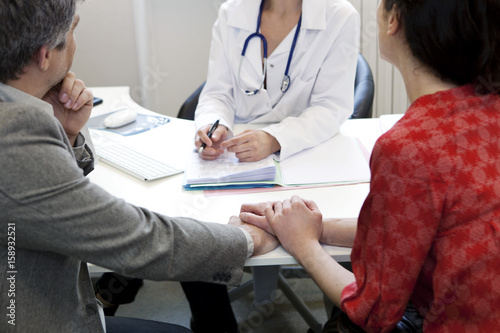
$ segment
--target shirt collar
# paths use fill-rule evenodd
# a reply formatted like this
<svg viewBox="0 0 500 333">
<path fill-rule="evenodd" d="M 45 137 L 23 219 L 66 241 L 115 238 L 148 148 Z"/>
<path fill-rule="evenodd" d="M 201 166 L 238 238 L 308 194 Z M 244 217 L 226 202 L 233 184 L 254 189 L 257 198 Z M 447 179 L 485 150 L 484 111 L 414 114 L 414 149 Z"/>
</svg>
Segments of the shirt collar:
<svg viewBox="0 0 500 333">
<path fill-rule="evenodd" d="M 32 106 L 36 107 L 38 109 L 42 110 L 50 115 L 54 115 L 53 107 L 48 103 L 42 100 L 6 84 L 0 83 L 0 100 L 4 102 L 9 102 L 26 104 Z"/>
<path fill-rule="evenodd" d="M 327 5 L 326 0 L 303 0 L 303 12 L 302 27 L 303 29 L 320 30 L 326 30 L 326 7 Z M 307 5 L 305 6 L 305 2 Z"/>
<path fill-rule="evenodd" d="M 234 27 L 255 33 L 261 0 L 242 0 L 237 5 L 231 16 L 228 19 L 228 25 Z M 326 0 L 303 0 L 302 29 L 321 30 L 326 30 Z"/>
</svg>

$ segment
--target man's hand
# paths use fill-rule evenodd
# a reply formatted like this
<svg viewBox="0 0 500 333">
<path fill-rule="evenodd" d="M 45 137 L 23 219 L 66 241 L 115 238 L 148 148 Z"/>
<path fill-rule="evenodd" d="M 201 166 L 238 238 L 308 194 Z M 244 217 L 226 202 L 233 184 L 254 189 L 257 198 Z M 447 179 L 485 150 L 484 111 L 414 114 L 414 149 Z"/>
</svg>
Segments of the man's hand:
<svg viewBox="0 0 500 333">
<path fill-rule="evenodd" d="M 243 229 L 248 232 L 251 236 L 253 240 L 254 244 L 254 249 L 253 256 L 264 254 L 269 252 L 276 248 L 279 244 L 277 238 L 273 236 L 261 229 L 255 226 L 249 224 L 243 223 L 237 216 L 232 216 L 229 221 L 229 225 L 230 224 L 237 226 Z"/>
<path fill-rule="evenodd" d="M 236 156 L 240 161 L 245 162 L 258 161 L 280 150 L 281 147 L 277 140 L 271 135 L 261 130 L 247 130 L 229 140 L 222 142 L 221 147 L 226 149 L 230 152 L 234 152 Z"/>
<path fill-rule="evenodd" d="M 52 105 L 54 110 L 54 115 L 61 123 L 72 145 L 74 144 L 79 132 L 87 122 L 91 114 L 93 103 L 93 95 L 91 91 L 85 87 L 83 81 L 76 79 L 75 74 L 70 71 L 62 81 L 50 90 L 42 99 Z"/>
<path fill-rule="evenodd" d="M 212 125 L 206 125 L 198 130 L 197 134 L 197 138 L 195 142 L 196 147 L 198 150 L 203 142 L 206 146 L 200 155 L 203 159 L 208 160 L 213 160 L 217 159 L 220 155 L 224 153 L 224 149 L 221 148 L 220 145 L 226 139 L 228 135 L 228 130 L 224 125 L 219 125 L 210 138 L 207 135 Z"/>
</svg>

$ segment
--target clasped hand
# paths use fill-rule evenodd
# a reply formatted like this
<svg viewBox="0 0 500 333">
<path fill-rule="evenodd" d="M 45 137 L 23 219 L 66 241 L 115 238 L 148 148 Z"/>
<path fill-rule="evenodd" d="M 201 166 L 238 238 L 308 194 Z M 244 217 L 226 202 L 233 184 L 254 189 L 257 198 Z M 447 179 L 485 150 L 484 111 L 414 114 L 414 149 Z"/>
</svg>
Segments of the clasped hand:
<svg viewBox="0 0 500 333">
<path fill-rule="evenodd" d="M 80 131 L 87 122 L 91 113 L 93 105 L 93 95 L 91 91 L 87 89 L 82 81 L 76 78 L 74 73 L 70 72 L 58 84 L 48 91 L 42 99 L 53 106 L 54 116 L 58 119 L 66 133 L 73 146 Z"/>
<path fill-rule="evenodd" d="M 201 157 L 206 160 L 216 160 L 226 149 L 230 152 L 233 152 L 240 161 L 245 162 L 258 161 L 268 156 L 277 151 L 281 148 L 277 140 L 268 133 L 261 130 L 248 130 L 228 140 L 228 129 L 224 126 L 219 126 L 214 132 L 210 139 L 207 134 L 211 125 L 207 125 L 199 130 L 197 134 L 198 138 L 195 143 L 198 149 L 203 142 L 207 145 L 201 154 Z"/>
<path fill-rule="evenodd" d="M 245 204 L 241 206 L 240 218 L 243 222 L 257 226 L 270 234 L 275 235 L 283 246 L 289 253 L 300 261 L 301 257 L 306 255 L 313 245 L 318 243 L 323 231 L 322 215 L 317 206 L 313 201 L 306 200 L 294 195 L 291 199 L 280 202 L 269 202 L 254 204 Z"/>
</svg>

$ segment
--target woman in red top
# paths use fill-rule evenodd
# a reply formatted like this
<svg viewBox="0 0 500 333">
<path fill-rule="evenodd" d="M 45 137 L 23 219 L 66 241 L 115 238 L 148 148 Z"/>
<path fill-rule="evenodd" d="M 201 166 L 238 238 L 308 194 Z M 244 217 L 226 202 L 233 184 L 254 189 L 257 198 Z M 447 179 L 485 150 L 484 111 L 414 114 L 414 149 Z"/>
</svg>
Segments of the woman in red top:
<svg viewBox="0 0 500 333">
<path fill-rule="evenodd" d="M 241 220 L 261 226 L 276 234 L 283 245 L 311 275 L 326 294 L 343 312 L 338 322 L 351 321 L 367 332 L 390 332 L 400 321 L 410 301 L 423 318 L 423 332 L 494 332 L 500 329 L 500 99 L 500 2 L 496 0 L 381 0 L 378 10 L 380 56 L 395 66 L 402 74 L 411 104 L 404 117 L 376 143 L 371 159 L 372 176 L 369 194 L 361 210 L 357 226 L 323 218 L 315 203 L 296 197 L 282 202 L 242 206 Z M 353 273 L 344 269 L 323 250 L 320 242 L 353 246 L 351 258 Z"/>
</svg>

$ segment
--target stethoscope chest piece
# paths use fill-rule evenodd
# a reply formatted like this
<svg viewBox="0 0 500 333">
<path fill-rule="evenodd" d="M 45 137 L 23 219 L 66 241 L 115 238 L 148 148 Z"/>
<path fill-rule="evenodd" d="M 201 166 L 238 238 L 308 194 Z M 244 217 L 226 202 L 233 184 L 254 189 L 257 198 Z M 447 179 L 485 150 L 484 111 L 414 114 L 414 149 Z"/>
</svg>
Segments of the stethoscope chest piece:
<svg viewBox="0 0 500 333">
<path fill-rule="evenodd" d="M 282 80 L 281 87 L 281 92 L 284 93 L 289 89 L 290 83 L 290 76 L 288 75 L 284 75 Z"/>
</svg>

